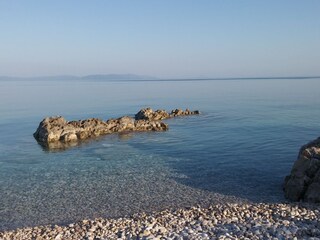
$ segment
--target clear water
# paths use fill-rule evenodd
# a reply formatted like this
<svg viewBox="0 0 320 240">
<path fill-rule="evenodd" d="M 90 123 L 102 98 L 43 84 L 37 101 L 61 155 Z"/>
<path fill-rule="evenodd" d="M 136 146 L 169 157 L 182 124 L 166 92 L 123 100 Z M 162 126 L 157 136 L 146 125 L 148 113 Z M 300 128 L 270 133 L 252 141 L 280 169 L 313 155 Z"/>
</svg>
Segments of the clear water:
<svg viewBox="0 0 320 240">
<path fill-rule="evenodd" d="M 117 217 L 141 211 L 150 211 L 163 209 L 169 207 L 179 207 L 225 201 L 243 201 L 266 202 L 283 201 L 282 185 L 284 177 L 289 173 L 300 146 L 320 135 L 320 93 L 320 79 L 280 80 L 171 81 L 167 82 L 155 81 L 126 82 L 20 81 L 4 81 L 0 83 L 0 229 L 5 229 L 51 223 L 64 224 L 85 218 L 104 217 Z M 65 151 L 50 152 L 41 148 L 34 139 L 32 135 L 41 120 L 46 116 L 62 115 L 69 120 L 97 117 L 105 119 L 129 114 L 133 115 L 140 109 L 147 106 L 168 110 L 180 108 L 200 109 L 202 115 L 166 120 L 171 129 L 167 132 L 149 133 L 116 134 L 89 141 Z"/>
</svg>

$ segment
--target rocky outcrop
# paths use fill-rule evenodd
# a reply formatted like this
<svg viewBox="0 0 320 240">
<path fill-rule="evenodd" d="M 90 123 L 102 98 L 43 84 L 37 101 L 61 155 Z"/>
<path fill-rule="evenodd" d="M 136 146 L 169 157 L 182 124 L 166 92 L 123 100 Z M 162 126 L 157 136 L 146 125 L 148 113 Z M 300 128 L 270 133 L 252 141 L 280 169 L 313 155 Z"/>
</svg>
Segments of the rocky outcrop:
<svg viewBox="0 0 320 240">
<path fill-rule="evenodd" d="M 33 136 L 43 145 L 54 148 L 64 148 L 75 145 L 74 143 L 83 140 L 98 136 L 112 133 L 116 133 L 136 131 L 164 131 L 168 130 L 168 125 L 160 121 L 161 120 L 172 117 L 186 115 L 199 114 L 199 111 L 194 111 L 192 112 L 188 110 L 184 111 L 179 109 L 173 110 L 170 114 L 163 110 L 154 111 L 150 108 L 140 110 L 135 116 L 135 120 L 133 117 L 126 116 L 116 119 L 111 119 L 104 121 L 100 119 L 94 118 L 76 121 L 66 121 L 62 116 L 54 117 L 47 117 L 40 122 L 39 126 Z"/>
<path fill-rule="evenodd" d="M 286 198 L 294 201 L 298 201 L 303 200 L 303 201 L 320 203 L 320 138 L 319 138 L 301 147 L 298 158 L 294 164 L 290 175 L 286 177 L 284 185 L 284 189 Z"/>
<path fill-rule="evenodd" d="M 161 120 L 165 119 L 179 116 L 192 115 L 199 114 L 199 111 L 191 111 L 188 109 L 187 109 L 184 111 L 180 109 L 177 109 L 173 110 L 169 113 L 164 110 L 158 110 L 154 111 L 150 108 L 146 108 L 141 110 L 135 115 L 135 119 L 138 120 L 147 120 L 154 121 Z"/>
<path fill-rule="evenodd" d="M 146 109 L 142 109 L 135 115 L 135 119 L 138 120 L 147 120 L 151 121 L 160 120 L 166 119 L 170 117 L 169 113 L 168 113 L 164 110 L 158 110 L 154 111 L 150 108 L 144 108 Z"/>
</svg>

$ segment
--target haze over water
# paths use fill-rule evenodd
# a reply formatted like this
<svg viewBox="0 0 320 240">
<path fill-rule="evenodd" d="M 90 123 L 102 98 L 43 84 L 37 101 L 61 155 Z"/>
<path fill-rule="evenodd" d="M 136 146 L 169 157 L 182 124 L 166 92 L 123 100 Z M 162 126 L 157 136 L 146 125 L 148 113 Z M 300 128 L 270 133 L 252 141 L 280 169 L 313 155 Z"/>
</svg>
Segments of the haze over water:
<svg viewBox="0 0 320 240">
<path fill-rule="evenodd" d="M 0 81 L 0 193 L 0 229 L 52 223 L 68 223 L 85 218 L 102 217 L 116 217 L 143 211 L 150 211 L 173 207 L 182 207 L 198 203 L 205 204 L 212 202 L 233 201 L 276 202 L 283 201 L 282 184 L 285 176 L 289 173 L 298 153 L 300 146 L 319 136 L 320 102 L 319 88 L 320 79 L 280 80 L 256 80 L 176 81 L 75 81 Z M 108 135 L 82 144 L 65 151 L 50 152 L 38 145 L 32 135 L 41 120 L 47 116 L 63 115 L 67 120 L 73 120 L 97 117 L 104 119 L 134 114 L 144 107 L 171 110 L 175 108 L 188 108 L 201 111 L 201 115 L 167 120 L 170 128 L 167 132 L 119 134 Z"/>
</svg>

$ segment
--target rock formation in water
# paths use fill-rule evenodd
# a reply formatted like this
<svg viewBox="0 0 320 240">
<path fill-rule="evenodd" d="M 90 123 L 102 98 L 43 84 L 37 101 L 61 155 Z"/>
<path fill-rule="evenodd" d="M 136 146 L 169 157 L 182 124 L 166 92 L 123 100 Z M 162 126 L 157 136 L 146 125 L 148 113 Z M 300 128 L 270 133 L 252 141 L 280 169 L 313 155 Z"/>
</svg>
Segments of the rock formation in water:
<svg viewBox="0 0 320 240">
<path fill-rule="evenodd" d="M 150 108 L 144 108 L 146 109 L 142 109 L 135 115 L 135 119 L 138 120 L 143 120 L 156 121 L 174 117 L 179 116 L 192 115 L 199 114 L 199 111 L 191 111 L 188 109 L 187 109 L 184 111 L 180 109 L 177 109 L 173 110 L 169 113 L 164 110 L 158 110 L 154 111 Z"/>
<path fill-rule="evenodd" d="M 164 131 L 168 130 L 168 125 L 160 121 L 161 120 L 173 117 L 180 116 L 199 114 L 199 111 L 182 110 L 178 109 L 172 111 L 168 113 L 164 110 L 160 110 L 154 111 L 150 108 L 140 110 L 135 116 L 135 119 L 128 116 L 126 116 L 116 119 L 111 119 L 104 121 L 100 119 L 94 118 L 76 121 L 66 121 L 62 116 L 54 117 L 47 117 L 41 121 L 34 135 L 38 142 L 49 147 L 58 148 L 65 148 L 69 146 L 75 145 L 76 142 L 98 136 L 113 133 L 140 131 Z"/>
<path fill-rule="evenodd" d="M 289 199 L 295 201 L 300 201 L 313 202 L 320 203 L 320 138 L 319 138 L 301 147 L 299 153 L 298 158 L 294 164 L 290 175 L 286 177 L 284 185 L 285 196 Z"/>
</svg>

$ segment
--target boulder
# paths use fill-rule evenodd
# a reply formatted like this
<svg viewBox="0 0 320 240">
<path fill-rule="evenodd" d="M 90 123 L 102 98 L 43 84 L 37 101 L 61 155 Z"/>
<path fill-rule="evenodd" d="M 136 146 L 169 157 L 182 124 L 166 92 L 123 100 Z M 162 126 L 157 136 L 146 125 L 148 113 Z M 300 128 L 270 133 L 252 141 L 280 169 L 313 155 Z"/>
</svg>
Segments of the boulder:
<svg viewBox="0 0 320 240">
<path fill-rule="evenodd" d="M 63 131 L 63 127 L 67 125 L 67 122 L 63 117 L 59 116 L 57 117 L 48 117 L 41 121 L 38 128 L 34 134 L 34 137 L 38 140 L 42 142 L 52 142 L 59 141 L 60 139 L 61 134 Z"/>
<path fill-rule="evenodd" d="M 174 115 L 169 114 L 164 110 L 160 110 L 154 111 L 150 108 L 141 109 L 135 116 L 135 119 L 128 116 L 124 116 L 117 119 L 111 119 L 104 121 L 100 119 L 94 118 L 76 121 L 66 121 L 62 116 L 52 117 L 47 117 L 41 121 L 34 135 L 34 136 L 39 143 L 50 148 L 65 148 L 69 146 L 74 146 L 76 142 L 94 137 L 111 133 L 116 133 L 138 131 L 164 131 L 168 130 L 168 124 L 159 121 L 168 118 L 183 115 L 189 115 L 199 111 L 190 112 L 188 109 L 188 112 L 180 110 Z"/>
<path fill-rule="evenodd" d="M 160 120 L 166 119 L 170 117 L 168 113 L 164 110 L 160 110 L 154 111 L 150 108 L 144 108 L 146 109 L 142 109 L 135 115 L 135 119 L 138 120 L 147 120 L 151 121 Z"/>
<path fill-rule="evenodd" d="M 56 117 L 52 117 L 46 118 L 40 122 L 39 126 L 33 136 L 39 141 L 48 143 L 60 141 L 67 142 L 76 141 L 79 139 L 84 139 L 89 137 L 93 135 L 99 135 L 100 130 L 106 128 L 106 123 L 99 119 L 94 119 L 94 118 L 81 121 L 73 121 L 67 122 L 63 117 L 60 116 Z"/>
<path fill-rule="evenodd" d="M 320 203 L 320 138 L 319 138 L 301 147 L 299 152 L 298 157 L 294 164 L 290 175 L 285 178 L 284 189 L 286 199 L 287 198 L 294 201 L 302 201 Z"/>
</svg>

